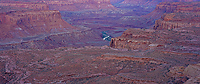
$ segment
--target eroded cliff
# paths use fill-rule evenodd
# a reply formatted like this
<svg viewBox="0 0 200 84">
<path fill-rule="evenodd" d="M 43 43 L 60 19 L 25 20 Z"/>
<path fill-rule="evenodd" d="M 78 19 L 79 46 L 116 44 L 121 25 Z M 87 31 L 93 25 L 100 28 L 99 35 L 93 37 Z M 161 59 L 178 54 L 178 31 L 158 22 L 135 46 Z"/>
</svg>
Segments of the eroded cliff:
<svg viewBox="0 0 200 84">
<path fill-rule="evenodd" d="M 79 29 L 77 30 L 73 29 L 73 31 L 68 30 L 68 32 L 64 32 L 55 34 L 37 35 L 39 36 L 29 37 L 23 38 L 23 42 L 10 44 L 0 46 L 0 50 L 18 49 L 51 49 L 61 47 L 80 47 L 93 45 L 98 46 L 100 46 L 108 44 L 108 42 L 103 40 L 102 39 L 100 35 L 96 32 L 91 29 L 83 28 L 84 29 Z"/>
<path fill-rule="evenodd" d="M 0 6 L 5 6 L 14 7 L 25 8 L 29 9 L 42 10 L 49 10 L 49 6 L 47 4 L 39 3 L 33 3 L 27 2 L 13 1 L 1 1 L 0 4 Z"/>
<path fill-rule="evenodd" d="M 38 35 L 54 33 L 71 31 L 72 30 L 76 28 L 74 27 L 73 27 L 62 19 L 61 16 L 60 12 L 55 10 L 39 10 L 29 9 L 22 7 L 23 8 L 15 7 L 2 6 L 0 10 L 1 11 L 0 16 L 0 25 L 1 31 L 0 29 L 1 44 L 10 43 L 21 42 L 23 38 L 28 37 L 36 36 Z"/>
<path fill-rule="evenodd" d="M 45 3 L 49 5 L 51 7 L 49 8 L 53 10 L 68 11 L 77 11 L 84 10 L 93 9 L 91 10 L 96 9 L 94 10 L 99 9 L 112 9 L 116 8 L 110 3 L 110 0 L 74 0 L 76 1 L 72 0 L 56 0 L 52 1 L 48 0 L 43 0 L 45 1 L 37 1 L 40 2 Z"/>
<path fill-rule="evenodd" d="M 124 32 L 121 37 L 112 38 L 111 43 L 110 41 L 110 46 L 114 48 L 124 49 L 135 50 L 139 50 L 158 49 L 163 49 L 167 51 L 184 52 L 199 53 L 199 39 L 199 27 L 194 27 L 192 28 L 181 28 L 169 30 L 160 30 L 142 29 L 129 29 Z"/>
<path fill-rule="evenodd" d="M 125 1 L 121 2 L 121 4 L 125 4 L 136 5 L 149 6 L 154 6 L 160 3 L 161 2 L 187 2 L 200 1 L 198 0 L 123 0 Z"/>
<path fill-rule="evenodd" d="M 155 10 L 157 11 L 160 10 L 158 11 L 163 11 L 168 14 L 164 14 L 160 19 L 155 22 L 154 30 L 155 29 L 169 29 L 185 27 L 200 27 L 199 18 L 200 20 L 200 6 L 199 8 L 200 2 L 196 2 L 186 3 L 178 2 L 170 3 L 164 2 L 166 3 L 161 3 L 158 5 L 157 6 Z"/>
</svg>

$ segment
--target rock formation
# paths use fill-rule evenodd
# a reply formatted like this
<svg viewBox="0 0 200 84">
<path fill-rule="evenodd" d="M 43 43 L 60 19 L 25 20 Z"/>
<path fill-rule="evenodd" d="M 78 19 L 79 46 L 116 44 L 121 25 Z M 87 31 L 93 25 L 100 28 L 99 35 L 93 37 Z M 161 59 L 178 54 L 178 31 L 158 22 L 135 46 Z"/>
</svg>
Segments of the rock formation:
<svg viewBox="0 0 200 84">
<path fill-rule="evenodd" d="M 187 84 L 196 84 L 196 83 L 198 84 L 200 81 L 199 82 L 200 77 L 199 79 L 200 75 L 199 76 L 200 72 L 200 64 L 193 64 L 189 65 L 187 67 L 181 66 L 175 66 L 170 68 L 169 71 L 168 73 L 167 71 L 167 76 L 171 77 L 175 80 L 172 80 L 176 83 Z"/>
<path fill-rule="evenodd" d="M 50 35 L 50 34 L 43 35 L 32 37 L 28 37 L 24 38 L 22 42 L 18 43 L 9 44 L 0 46 L 0 50 L 18 49 L 51 49 L 61 47 L 79 47 L 93 45 L 100 46 L 108 44 L 108 42 L 103 41 L 98 32 L 96 32 L 90 29 L 84 29 L 80 30 L 76 30 L 60 33 Z"/>
<path fill-rule="evenodd" d="M 124 49 L 138 51 L 149 51 L 154 50 L 152 51 L 158 50 L 165 54 L 166 55 L 162 55 L 159 53 L 155 54 L 149 53 L 150 54 L 155 55 L 153 56 L 161 57 L 166 60 L 165 57 L 171 56 L 166 54 L 169 54 L 180 55 L 179 59 L 180 58 L 184 55 L 195 55 L 199 56 L 200 52 L 199 44 L 200 44 L 199 34 L 200 32 L 199 28 L 200 28 L 199 24 L 200 20 L 199 15 L 199 2 L 192 2 L 188 3 L 178 2 L 171 3 L 167 2 L 164 2 L 159 4 L 153 12 L 148 15 L 150 15 L 154 13 L 156 15 L 156 11 L 158 14 L 157 15 L 165 14 L 160 18 L 162 19 L 157 20 L 155 24 L 155 29 L 157 29 L 158 30 L 150 29 L 129 29 L 124 32 L 121 36 L 114 38 L 111 39 L 110 46 L 111 47 L 119 49 Z M 166 77 L 169 79 L 168 83 L 182 84 L 182 83 L 186 84 L 190 84 L 199 83 L 199 66 L 199 62 L 195 62 L 191 64 L 193 65 L 186 66 L 188 65 L 184 65 L 180 66 L 179 64 L 173 64 L 174 66 L 169 68 L 169 69 L 166 73 Z M 152 16 L 151 18 L 156 18 L 156 16 L 154 17 Z M 173 56 L 172 59 L 174 60 Z M 181 59 L 179 62 L 182 61 Z"/>
<path fill-rule="evenodd" d="M 177 13 L 177 14 L 174 14 L 174 15 L 176 15 L 176 19 L 180 17 L 180 18 L 186 18 L 181 16 L 192 17 L 193 18 L 193 17 L 197 17 L 198 20 L 198 16 L 199 14 L 198 11 L 199 11 L 199 8 L 198 5 L 199 5 L 199 2 L 190 2 L 188 1 L 188 2 L 162 2 L 157 5 L 156 5 L 155 9 L 151 12 L 149 14 L 143 15 L 141 16 L 142 18 L 146 18 L 146 21 L 145 24 L 154 25 L 155 24 L 155 26 L 154 29 L 158 28 L 158 29 L 162 29 L 163 25 L 165 27 L 165 29 L 168 29 L 168 28 L 170 29 L 176 27 L 176 28 L 181 26 L 181 27 L 185 25 L 185 27 L 192 27 L 192 26 L 198 26 L 198 24 L 197 23 L 195 23 L 193 21 L 192 26 L 190 26 L 190 23 L 182 23 L 182 22 L 178 22 L 178 21 L 177 22 L 173 22 L 173 21 L 163 21 L 163 19 L 162 18 L 164 18 L 166 16 L 166 14 L 169 14 L 169 15 L 167 15 L 167 17 L 166 18 L 173 18 L 173 14 L 171 14 L 172 16 L 171 17 L 169 17 L 170 15 L 169 13 Z M 177 17 L 177 15 L 179 15 L 180 14 L 180 16 Z M 149 28 L 153 28 L 153 26 Z M 161 18 L 161 16 L 163 17 Z M 159 18 L 160 20 L 158 20 Z M 157 19 L 158 21 L 156 21 Z M 177 24 L 179 24 L 178 26 Z M 159 26 L 159 27 L 156 26 Z M 165 14 L 165 13 L 167 13 Z M 188 13 L 190 13 L 188 14 Z M 194 16 L 194 15 L 196 15 Z M 156 24 L 155 23 L 156 22 Z M 167 23 L 165 24 L 165 23 Z M 167 27 L 169 27 L 167 28 Z M 185 14 L 184 13 L 185 13 Z M 164 15 L 163 14 L 164 14 Z M 161 19 L 160 19 L 161 18 Z M 184 19 L 185 20 L 185 19 Z M 197 21 L 198 22 L 198 21 Z"/>
<path fill-rule="evenodd" d="M 3 13 L 1 13 L 1 36 L 1 41 L 5 41 L 6 39 L 13 38 L 11 39 L 19 38 L 23 38 L 29 36 L 33 36 L 43 34 L 48 34 L 52 33 L 65 32 L 73 29 L 73 27 L 69 24 L 63 20 L 62 21 L 61 16 L 59 12 L 60 11 L 52 11 L 48 10 L 46 11 L 42 10 L 40 11 L 14 11 Z"/>
<path fill-rule="evenodd" d="M 188 64 L 198 63 L 200 62 L 200 58 L 198 54 L 193 54 L 181 53 L 177 54 L 173 51 L 166 52 L 166 50 L 159 49 L 159 50 L 134 51 L 126 51 L 118 49 L 111 48 L 107 46 L 98 47 L 96 46 L 86 46 L 78 48 L 67 47 L 63 47 L 52 49 L 16 49 L 10 50 L 0 51 L 0 69 L 2 70 L 0 74 L 0 78 L 6 83 L 77 83 L 107 83 L 111 84 L 132 83 L 144 83 L 153 84 L 176 83 L 181 83 L 181 81 L 188 81 L 188 78 L 181 77 L 175 81 L 172 76 L 166 73 L 176 74 L 177 77 L 182 76 L 182 72 L 184 71 Z M 188 72 L 197 70 L 196 66 L 189 71 Z M 182 67 L 175 67 L 177 66 L 184 66 Z M 189 65 L 188 67 L 194 67 Z"/>
<path fill-rule="evenodd" d="M 171 29 L 175 28 L 190 27 L 200 27 L 200 22 L 199 24 L 200 18 L 200 13 L 172 13 L 168 14 L 164 14 L 161 19 L 157 20 L 155 23 L 154 29 Z"/>
<path fill-rule="evenodd" d="M 83 10 L 87 9 L 85 10 L 92 9 L 96 9 L 94 10 L 99 9 L 114 9 L 114 7 L 110 2 L 110 0 L 75 0 L 77 1 L 71 0 L 64 0 L 50 1 L 47 0 L 43 1 L 39 1 L 47 4 L 51 7 L 49 8 L 53 10 L 68 11 L 76 11 Z"/>
<path fill-rule="evenodd" d="M 142 29 L 129 29 L 124 32 L 120 37 L 112 38 L 110 44 L 111 47 L 116 48 L 121 48 L 121 49 L 125 48 L 131 50 L 140 50 L 156 48 L 168 50 L 174 50 L 180 52 L 186 52 L 184 51 L 190 52 L 188 51 L 194 52 L 198 52 L 200 46 L 198 45 L 199 43 L 199 29 L 194 27 L 195 28 L 181 28 L 170 30 L 160 30 Z"/>
<path fill-rule="evenodd" d="M 31 83 L 36 84 L 56 83 L 71 84 L 92 84 L 96 83 L 105 84 L 120 84 L 124 83 L 149 84 L 178 84 L 187 83 L 185 84 L 199 83 L 199 73 L 200 53 L 200 31 L 198 26 L 194 27 L 188 26 L 189 27 L 160 30 L 146 29 L 127 29 L 120 37 L 112 38 L 110 43 L 110 47 L 106 46 L 102 46 L 104 42 L 100 36 L 100 31 L 84 27 L 76 28 L 73 27 L 62 19 L 59 11 L 53 10 L 45 10 L 29 9 L 29 7 L 18 8 L 18 4 L 17 7 L 6 6 L 0 8 L 0 29 L 1 27 L 0 33 L 1 43 L 7 45 L 0 45 L 0 83 L 17 84 Z M 199 13 L 190 8 L 186 10 L 181 7 L 171 10 L 171 8 L 160 7 L 155 10 L 161 11 L 164 9 L 163 14 L 167 10 L 169 14 L 163 15 L 162 20 L 166 21 L 181 22 L 199 22 Z M 106 31 L 108 30 L 112 30 L 111 26 L 103 27 L 97 25 L 106 25 L 100 23 L 92 24 L 93 20 L 89 20 L 93 26 L 97 29 Z M 75 2 L 76 0 L 69 0 L 77 5 L 82 3 L 84 9 L 86 3 L 95 4 L 99 2 L 87 2 L 88 0 L 82 1 L 81 3 Z M 59 7 L 60 2 L 53 4 L 52 5 Z M 120 29 L 113 32 L 121 32 L 125 30 Z M 76 17 L 75 23 L 77 21 L 83 18 Z M 47 1 L 42 3 L 48 3 L 52 1 L 51 0 Z M 94 18 L 99 20 L 103 20 L 105 19 Z M 70 10 L 80 10 L 75 8 Z M 65 5 L 62 7 L 66 7 L 70 5 Z M 96 15 L 100 13 L 95 11 Z M 129 19 L 128 16 L 123 19 Z M 191 17 L 185 17 L 185 15 L 189 16 Z M 12 44 L 5 44 L 10 42 Z M 109 22 L 103 22 L 109 24 Z M 90 46 L 84 46 L 86 45 L 92 45 Z M 28 1 L 32 0 L 25 0 Z"/>
<path fill-rule="evenodd" d="M 200 83 L 200 74 L 199 76 L 200 72 L 200 63 L 196 64 L 195 64 L 187 66 L 183 72 L 185 76 L 186 76 L 190 79 L 188 80 L 183 84 L 191 84 Z"/>
<path fill-rule="evenodd" d="M 154 6 L 161 2 L 187 2 L 200 1 L 198 0 L 123 0 L 125 1 L 121 2 L 121 4 L 125 4 L 136 5 L 149 6 Z"/>
<path fill-rule="evenodd" d="M 152 43 L 148 40 L 152 38 L 149 37 L 155 32 L 153 31 L 148 31 L 146 30 L 145 32 L 141 32 L 144 30 L 136 29 L 129 29 L 125 31 L 120 37 L 112 38 L 110 44 L 111 47 L 116 48 L 123 48 L 121 49 L 126 48 L 132 50 L 141 48 L 143 49 L 148 48 L 148 44 L 149 45 Z"/>
<path fill-rule="evenodd" d="M 39 5 L 39 4 L 43 4 L 44 6 L 45 4 L 49 5 L 50 10 L 59 10 L 59 11 L 80 11 L 80 10 L 115 9 L 115 7 L 110 3 L 110 0 L 17 0 L 17 1 L 20 1 L 20 2 L 17 2 L 17 3 L 21 3 L 22 2 L 22 4 L 19 5 L 19 4 L 17 5 L 20 6 L 20 5 L 25 7 L 27 5 L 27 3 L 37 3 L 37 7 L 42 6 L 42 5 Z M 16 0 L 8 0 L 8 1 L 0 0 L 1 2 L 13 2 L 16 3 Z M 33 7 L 36 6 L 36 5 L 33 5 Z M 16 5 L 16 4 L 13 4 L 13 5 Z M 38 4 L 38 3 L 40 3 Z"/>
<path fill-rule="evenodd" d="M 110 0 L 110 3 L 113 4 L 118 4 L 122 2 L 123 1 L 125 0 Z"/>
<path fill-rule="evenodd" d="M 0 6 L 6 6 L 13 7 L 24 8 L 38 10 L 49 10 L 49 6 L 47 4 L 37 3 L 24 2 L 14 1 L 2 1 L 1 3 L 0 1 Z"/>
<path fill-rule="evenodd" d="M 75 27 L 73 27 L 62 19 L 61 16 L 60 12 L 55 10 L 48 10 L 47 5 L 40 4 L 24 3 L 6 3 L 2 5 L 0 11 L 0 29 L 1 27 L 0 34 L 0 42 L 1 46 L 3 44 L 16 43 L 21 42 L 28 37 L 31 38 L 31 37 L 35 38 L 36 37 L 40 37 L 40 35 L 42 35 L 54 33 L 67 32 L 71 31 L 75 29 Z"/>
<path fill-rule="evenodd" d="M 200 2 L 184 3 L 178 2 L 170 3 L 164 2 L 166 3 L 161 3 L 156 7 L 155 11 L 157 10 L 162 11 L 166 11 L 164 12 L 168 14 L 164 14 L 161 18 L 162 19 L 157 20 L 155 23 L 154 29 L 169 29 L 185 27 L 200 27 L 200 22 L 199 24 L 200 18 L 200 12 L 199 14 L 200 9 L 199 4 L 200 6 Z"/>
</svg>

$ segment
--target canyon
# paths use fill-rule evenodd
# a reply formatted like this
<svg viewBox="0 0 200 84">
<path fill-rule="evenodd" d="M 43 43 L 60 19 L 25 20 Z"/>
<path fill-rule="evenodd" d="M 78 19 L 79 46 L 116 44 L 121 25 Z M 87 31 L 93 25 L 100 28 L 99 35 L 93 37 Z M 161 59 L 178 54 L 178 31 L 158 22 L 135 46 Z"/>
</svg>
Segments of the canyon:
<svg viewBox="0 0 200 84">
<path fill-rule="evenodd" d="M 84 83 L 88 84 L 95 83 L 104 83 L 115 84 L 128 83 L 141 84 L 145 83 L 150 84 L 192 84 L 199 83 L 200 57 L 200 31 L 199 4 L 198 0 L 116 0 L 41 0 L 7 0 L 9 1 L 0 0 L 0 79 L 0 83 L 4 84 L 15 83 L 63 83 L 71 84 L 72 83 Z"/>
<path fill-rule="evenodd" d="M 199 34 L 195 32 L 199 32 L 198 29 L 200 27 L 199 24 L 199 19 L 200 21 L 199 14 L 199 2 L 189 2 L 191 3 L 176 2 L 170 3 L 172 2 L 162 2 L 156 6 L 156 9 L 152 12 L 149 14 L 155 13 L 155 11 L 160 12 L 163 14 L 161 18 L 157 20 L 156 21 L 154 27 L 156 30 L 150 29 L 129 29 L 124 32 L 120 37 L 113 38 L 110 43 L 110 46 L 116 48 L 126 48 L 130 50 L 141 49 L 141 50 L 151 48 L 152 46 L 156 47 L 160 46 L 161 47 L 165 46 L 165 49 L 170 43 L 170 46 L 177 46 L 190 45 L 195 45 L 196 49 L 198 49 L 198 42 Z M 184 35 L 184 32 L 178 32 L 180 31 L 186 31 Z M 179 43 L 179 41 L 182 41 L 185 43 Z M 198 41 L 193 41 L 192 39 L 193 39 L 197 40 Z M 196 31 L 194 32 L 189 32 L 191 31 Z M 189 37 L 194 36 L 191 38 Z M 186 41 L 183 40 L 188 40 Z M 196 50 L 191 50 L 194 51 Z"/>
<path fill-rule="evenodd" d="M 198 45 L 199 43 L 199 27 L 188 27 L 184 28 L 179 28 L 171 30 L 161 30 L 143 29 L 129 29 L 124 32 L 120 37 L 112 38 L 111 43 L 110 41 L 110 46 L 114 48 L 118 48 L 123 49 L 125 48 L 129 50 L 141 50 L 156 49 L 173 50 L 179 52 L 188 52 L 199 53 L 199 48 L 200 46 Z"/>
<path fill-rule="evenodd" d="M 171 3 L 167 2 L 163 2 L 159 4 L 158 4 L 155 10 L 148 15 L 153 15 L 154 12 L 159 10 L 161 14 L 165 14 L 162 17 L 155 22 L 154 29 L 144 29 L 136 28 L 138 29 L 131 28 L 133 29 L 127 29 L 121 36 L 114 38 L 112 38 L 110 43 L 110 47 L 120 49 L 139 51 L 151 51 L 149 50 L 155 51 L 159 51 L 166 54 L 168 53 L 176 55 L 180 55 L 181 57 L 185 54 L 190 55 L 199 55 L 200 48 L 199 43 L 200 45 L 199 32 L 200 34 L 199 27 L 199 3 L 197 2 L 184 3 L 182 2 L 175 2 Z M 170 68 L 168 73 L 167 71 L 166 75 L 172 77 L 173 79 L 174 80 L 170 83 L 187 84 L 192 84 L 199 83 L 199 75 L 194 74 L 192 75 L 193 72 L 199 73 L 199 62 L 195 62 L 196 65 L 189 65 L 188 67 L 184 66 L 177 65 Z M 156 55 L 163 57 L 161 54 L 155 54 L 152 56 L 156 56 Z M 149 56 L 153 53 L 148 53 L 150 54 Z M 173 56 L 172 59 L 174 59 Z"/>
<path fill-rule="evenodd" d="M 5 11 L 0 14 L 1 16 L 0 20 L 1 30 L 1 36 L 0 34 L 1 40 L 1 44 L 3 44 L 8 43 L 12 41 L 21 42 L 22 39 L 28 37 L 33 37 L 42 34 L 47 34 L 70 31 L 77 29 L 63 20 L 59 11 L 49 10 L 35 10 L 23 9 L 19 11 L 19 9 L 17 8 L 3 7 L 0 9 Z"/>
<path fill-rule="evenodd" d="M 29 2 L 33 3 L 37 3 L 39 6 L 43 6 L 39 4 L 44 4 L 48 5 L 50 10 L 68 11 L 74 11 L 87 10 L 91 10 L 96 9 L 94 10 L 103 9 L 115 9 L 115 8 L 110 2 L 110 0 L 19 0 L 17 1 L 25 2 L 29 3 Z M 1 0 L 4 2 L 15 2 L 15 0 L 11 0 L 7 1 Z M 4 5 L 6 5 L 5 3 Z"/>
<path fill-rule="evenodd" d="M 199 1 L 197 0 L 122 0 L 124 1 L 120 3 L 122 4 L 126 4 L 135 5 L 142 5 L 146 6 L 150 5 L 154 5 L 154 6 L 160 3 L 161 2 L 188 2 Z"/>
<path fill-rule="evenodd" d="M 47 4 L 39 3 L 32 3 L 17 1 L 1 1 L 0 4 L 0 6 L 7 6 L 12 7 L 25 8 L 39 10 L 49 10 L 49 6 Z M 2 12 L 2 11 L 1 10 L 1 12 Z"/>
<path fill-rule="evenodd" d="M 162 19 L 157 20 L 155 23 L 154 29 L 169 29 L 185 27 L 200 27 L 199 22 L 200 12 L 199 14 L 200 9 L 199 7 L 200 3 L 198 2 L 194 2 L 196 3 L 163 3 L 159 4 L 156 8 L 158 10 L 165 10 L 167 14 L 165 14 L 160 18 Z M 163 7 L 163 5 L 165 6 L 167 7 Z"/>
<path fill-rule="evenodd" d="M 0 58 L 1 68 L 1 78 L 4 79 L 0 82 L 13 83 L 114 83 L 118 84 L 123 83 L 151 83 L 155 84 L 166 83 L 188 83 L 186 82 L 193 83 L 198 82 L 198 75 L 195 75 L 191 72 L 199 72 L 199 67 L 198 63 L 200 62 L 199 54 L 193 54 L 185 52 L 181 53 L 170 51 L 166 51 L 161 49 L 153 50 L 129 51 L 125 49 L 117 49 L 106 46 L 86 46 L 77 48 L 67 47 L 63 47 L 52 49 L 20 49 L 12 50 L 0 51 L 1 59 Z"/>
</svg>

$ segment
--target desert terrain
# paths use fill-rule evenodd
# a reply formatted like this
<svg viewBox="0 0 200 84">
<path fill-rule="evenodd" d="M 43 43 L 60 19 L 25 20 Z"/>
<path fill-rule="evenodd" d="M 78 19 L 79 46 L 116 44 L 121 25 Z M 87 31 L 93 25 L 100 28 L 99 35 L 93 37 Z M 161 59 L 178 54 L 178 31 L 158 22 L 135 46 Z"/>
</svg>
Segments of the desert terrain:
<svg viewBox="0 0 200 84">
<path fill-rule="evenodd" d="M 0 84 L 72 84 L 145 84 L 200 84 L 200 0 L 0 0 Z"/>
</svg>

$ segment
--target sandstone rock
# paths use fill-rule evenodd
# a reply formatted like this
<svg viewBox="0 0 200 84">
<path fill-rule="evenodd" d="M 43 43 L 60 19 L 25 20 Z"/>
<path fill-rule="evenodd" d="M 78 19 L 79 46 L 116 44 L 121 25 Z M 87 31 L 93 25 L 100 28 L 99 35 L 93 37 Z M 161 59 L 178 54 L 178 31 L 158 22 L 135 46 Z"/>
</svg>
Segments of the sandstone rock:
<svg viewBox="0 0 200 84">
<path fill-rule="evenodd" d="M 189 27 L 200 27 L 199 20 L 200 20 L 199 17 L 200 16 L 199 13 L 171 13 L 169 14 L 164 14 L 161 19 L 157 20 L 155 23 L 154 29 L 172 29 L 176 28 Z"/>
<path fill-rule="evenodd" d="M 188 80 L 188 76 L 187 78 L 183 73 L 185 68 L 184 66 L 175 66 L 173 67 L 172 67 L 168 70 L 170 71 L 166 73 L 168 77 L 173 81 L 170 82 L 177 83 L 183 83 L 187 81 Z"/>
<path fill-rule="evenodd" d="M 119 82 L 122 83 L 127 83 L 140 84 L 159 84 L 154 81 L 146 79 L 141 79 L 137 78 L 133 79 L 135 78 L 129 78 L 129 75 L 133 75 L 131 74 L 124 73 L 120 74 L 116 74 L 118 75 L 114 77 L 111 79 Z"/>
<path fill-rule="evenodd" d="M 195 77 L 199 75 L 200 73 L 200 64 L 196 64 L 194 65 L 189 65 L 189 66 L 185 68 L 184 73 L 186 75 L 189 77 Z"/>
<path fill-rule="evenodd" d="M 41 36 L 41 38 L 36 37 L 32 37 L 28 38 L 27 36 L 27 40 L 25 39 L 24 38 L 24 42 L 15 43 L 11 44 L 1 45 L 1 49 L 5 50 L 8 49 L 28 49 L 32 48 L 37 49 L 48 49 L 57 48 L 62 46 L 69 47 L 79 47 L 95 45 L 102 46 L 102 45 L 106 45 L 106 42 L 102 40 L 102 39 L 97 32 L 92 31 L 94 30 L 88 29 L 83 29 L 85 30 L 68 31 L 68 32 L 53 34 L 49 35 L 49 34 L 45 36 Z M 97 42 L 102 42 L 104 44 L 95 43 Z M 94 42 L 95 40 L 96 42 Z M 85 40 L 86 39 L 88 40 Z"/>
<path fill-rule="evenodd" d="M 199 12 L 199 8 L 198 6 L 199 2 L 192 2 L 188 1 L 182 2 L 182 0 L 179 2 L 162 2 L 157 5 L 156 6 L 154 10 L 150 13 L 146 15 L 143 15 L 140 17 L 147 18 L 146 24 L 152 23 L 154 24 L 155 22 L 154 29 L 168 29 L 184 27 L 197 27 L 199 26 L 198 22 L 199 18 L 198 17 L 199 15 L 198 10 Z M 173 19 L 173 21 L 164 21 L 166 20 L 170 20 Z M 185 21 L 189 20 L 188 21 L 188 22 Z M 193 20 L 192 21 L 192 22 L 189 21 Z M 173 14 L 168 14 L 171 13 Z M 158 19 L 160 20 L 157 20 Z M 183 21 L 185 22 L 182 22 Z"/>
<path fill-rule="evenodd" d="M 152 42 L 148 39 L 151 39 L 151 35 L 154 34 L 152 33 L 156 31 L 152 30 L 154 31 L 148 30 L 150 31 L 146 30 L 147 31 L 140 29 L 129 29 L 125 31 L 122 35 L 122 36 L 116 38 L 112 38 L 110 44 L 111 47 L 116 48 L 122 48 L 120 49 L 126 48 L 130 50 L 139 49 L 143 49 L 148 48 L 148 47 L 151 43 Z"/>
<path fill-rule="evenodd" d="M 48 4 L 51 11 L 52 10 L 67 11 L 75 11 L 84 10 L 93 9 L 91 10 L 95 9 L 93 10 L 102 9 L 115 9 L 115 8 L 110 2 L 110 0 L 41 0 L 43 1 L 39 0 L 19 0 L 17 1 L 26 2 L 37 3 Z M 16 1 L 14 0 L 9 0 L 11 2 L 15 2 L 16 4 Z M 36 5 L 36 7 L 42 6 L 40 5 Z M 22 5 L 20 6 L 26 6 L 26 4 Z M 13 6 L 18 6 L 14 4 L 13 4 Z M 10 4 L 9 6 L 11 6 Z M 34 4 L 33 6 L 35 6 Z"/>
<path fill-rule="evenodd" d="M 6 9 L 10 11 L 8 12 L 4 12 L 0 14 L 1 18 L 0 17 L 1 33 L 0 35 L 1 39 L 0 38 L 2 44 L 10 42 L 20 42 L 20 38 L 19 40 L 20 37 L 21 39 L 30 36 L 30 37 L 32 36 L 48 34 L 61 32 L 65 32 L 70 31 L 75 29 L 75 27 L 73 27 L 62 19 L 59 11 L 49 10 L 12 10 L 12 8 L 10 9 Z"/>
<path fill-rule="evenodd" d="M 167 74 L 168 76 L 173 77 L 183 77 L 184 76 L 183 72 L 185 68 L 184 66 L 175 66 L 170 68 L 168 73 Z"/>
<path fill-rule="evenodd" d="M 159 48 L 160 49 L 173 49 L 174 51 L 178 50 L 179 51 L 185 52 L 186 51 L 198 52 L 199 48 L 198 47 L 199 42 L 197 42 L 197 39 L 200 40 L 198 37 L 199 37 L 199 34 L 196 32 L 200 32 L 198 29 L 199 28 L 177 28 L 179 29 L 166 30 L 140 29 L 129 29 L 124 32 L 120 37 L 112 38 L 111 43 L 110 41 L 110 46 L 114 48 L 116 48 L 123 49 L 123 48 L 131 50 L 142 50 L 155 49 Z M 187 37 L 187 41 L 186 39 Z M 173 44 L 173 48 L 172 46 Z M 194 45 L 196 46 L 193 46 Z M 181 46 L 183 47 L 180 47 Z"/>
<path fill-rule="evenodd" d="M 199 75 L 195 77 L 193 77 L 191 78 L 184 83 L 185 84 L 199 84 L 200 82 L 200 75 Z"/>
<path fill-rule="evenodd" d="M 196 0 L 124 0 L 124 1 L 120 3 L 122 4 L 126 4 L 137 5 L 150 6 L 150 5 L 154 6 L 161 2 L 187 2 L 198 1 Z"/>
<path fill-rule="evenodd" d="M 2 77 L 9 83 L 76 83 L 74 84 L 81 83 L 106 83 L 112 84 L 112 83 L 116 84 L 125 83 L 148 83 L 157 84 L 155 83 L 161 84 L 168 83 L 172 80 L 165 74 L 170 69 L 175 78 L 177 76 L 182 76 L 182 74 L 178 74 L 183 71 L 182 67 L 173 67 L 171 66 L 179 65 L 184 66 L 187 64 L 191 64 L 195 62 L 199 62 L 199 56 L 193 55 L 183 54 L 179 55 L 167 53 L 161 53 L 162 50 L 138 51 L 126 51 L 114 50 L 109 47 L 103 47 L 105 48 L 94 46 L 87 46 L 89 47 L 76 48 L 70 47 L 66 47 L 51 49 L 16 49 L 10 50 L 0 51 L 0 70 L 2 70 L 0 73 L 0 78 Z M 178 79 L 177 82 L 172 83 L 180 83 Z M 181 81 L 185 79 L 180 79 Z"/>
<path fill-rule="evenodd" d="M 199 19 L 200 13 L 197 11 L 200 11 L 200 8 L 198 6 L 200 3 L 198 2 L 185 3 L 179 2 L 170 3 L 164 2 L 166 3 L 161 3 L 158 5 L 157 6 L 155 10 L 165 11 L 167 11 L 165 12 L 170 14 L 165 14 L 160 18 L 162 19 L 157 20 L 155 23 L 154 29 L 171 29 L 175 28 L 190 27 L 200 27 L 200 26 L 199 22 L 200 18 Z"/>
<path fill-rule="evenodd" d="M 183 12 L 181 13 L 186 12 L 198 12 L 199 8 L 198 6 L 199 2 L 162 2 L 157 5 L 156 6 L 155 10 L 163 11 L 167 13 L 179 12 Z"/>
<path fill-rule="evenodd" d="M 25 8 L 39 10 L 49 10 L 49 6 L 47 4 L 39 3 L 33 3 L 27 2 L 13 1 L 2 1 L 4 2 L 0 2 L 0 6 L 7 6 L 12 7 Z"/>
<path fill-rule="evenodd" d="M 193 65 L 189 65 L 189 66 L 185 68 L 184 72 L 184 76 L 185 74 L 188 78 L 189 76 L 189 80 L 188 80 L 183 84 L 196 84 L 200 83 L 200 74 L 199 76 L 200 72 L 200 64 L 195 64 Z"/>
<path fill-rule="evenodd" d="M 51 10 L 54 10 L 67 11 L 65 10 L 70 11 L 76 11 L 83 10 L 87 9 L 85 10 L 92 9 L 96 9 L 94 10 L 99 9 L 112 9 L 116 8 L 110 3 L 110 0 L 75 0 L 77 1 L 71 0 L 55 0 L 53 1 L 46 0 L 42 1 L 38 1 L 40 2 L 48 4 Z"/>
</svg>

